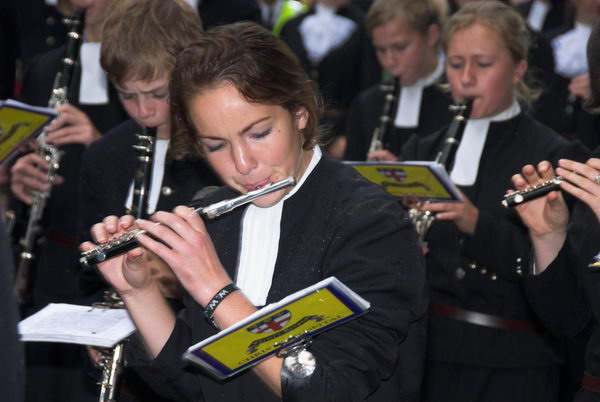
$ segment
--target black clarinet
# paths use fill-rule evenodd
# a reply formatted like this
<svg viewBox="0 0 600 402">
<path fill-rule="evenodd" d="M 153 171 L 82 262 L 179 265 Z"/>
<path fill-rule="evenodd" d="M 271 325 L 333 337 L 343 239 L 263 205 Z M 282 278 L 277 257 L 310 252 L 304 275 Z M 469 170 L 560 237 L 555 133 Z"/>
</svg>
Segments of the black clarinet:
<svg viewBox="0 0 600 402">
<path fill-rule="evenodd" d="M 47 191 L 32 191 L 33 202 L 29 210 L 28 221 L 24 236 L 19 241 L 22 248 L 16 274 L 16 284 L 18 297 L 21 304 L 27 303 L 30 296 L 30 270 L 32 261 L 35 257 L 34 249 L 41 230 L 41 222 L 46 204 L 56 179 L 62 152 L 54 145 L 46 143 L 47 129 L 45 128 L 38 138 L 38 147 L 36 151 L 49 165 L 47 173 L 49 178 Z M 52 92 L 47 106 L 53 108 L 59 105 L 68 103 L 68 94 L 73 70 L 77 62 L 82 39 L 82 34 L 84 22 L 84 10 L 79 10 L 72 18 L 66 18 L 62 21 L 71 28 L 67 35 L 67 40 L 65 46 L 65 51 L 60 71 L 55 75 Z"/>
<path fill-rule="evenodd" d="M 384 94 L 384 103 L 381 115 L 379 121 L 379 126 L 375 128 L 372 137 L 367 155 L 367 159 L 372 152 L 384 149 L 383 142 L 391 121 L 392 120 L 392 116 L 396 108 L 394 106 L 396 98 L 396 95 L 399 89 L 399 79 L 395 78 L 393 82 L 385 81 L 380 84 L 380 89 Z"/>
<path fill-rule="evenodd" d="M 463 135 L 466 124 L 471 112 L 473 100 L 468 98 L 459 104 L 450 106 L 450 110 L 456 113 L 444 138 L 441 148 L 436 157 L 435 161 L 445 167 L 448 172 L 450 172 L 454 163 L 455 155 Z M 409 211 L 409 216 L 414 225 L 418 235 L 418 241 L 422 248 L 427 248 L 426 238 L 428 231 L 435 220 L 435 216 L 429 211 L 425 211 L 412 207 Z"/>
<path fill-rule="evenodd" d="M 469 98 L 457 105 L 451 105 L 449 109 L 455 113 L 453 120 L 448 130 L 441 148 L 436 157 L 435 161 L 445 167 L 449 173 L 452 169 L 454 162 L 455 155 L 463 135 L 466 124 L 471 112 L 473 100 Z"/>
<path fill-rule="evenodd" d="M 136 159 L 137 163 L 134 178 L 132 204 L 129 213 L 137 218 L 143 218 L 147 217 L 148 203 L 149 194 L 152 177 L 153 162 L 153 157 L 156 135 L 156 129 L 143 127 L 141 134 L 136 134 L 137 143 L 133 146 L 136 152 Z"/>
</svg>

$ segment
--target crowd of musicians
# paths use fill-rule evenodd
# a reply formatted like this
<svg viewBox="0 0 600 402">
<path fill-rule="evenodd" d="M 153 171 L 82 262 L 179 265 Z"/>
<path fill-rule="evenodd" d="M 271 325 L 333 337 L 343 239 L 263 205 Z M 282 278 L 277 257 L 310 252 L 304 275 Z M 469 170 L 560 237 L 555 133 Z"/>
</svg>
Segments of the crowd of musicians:
<svg viewBox="0 0 600 402">
<path fill-rule="evenodd" d="M 35 106 L 53 106 L 59 114 L 40 136 L 0 168 L 4 202 L 0 231 L 1 359 L 2 401 L 104 401 L 103 360 L 110 350 L 69 344 L 19 341 L 16 323 L 52 303 L 91 305 L 113 297 L 130 315 L 137 330 L 124 344 L 124 358 L 112 391 L 118 401 L 278 401 L 576 402 L 600 401 L 600 130 L 600 0 L 195 0 L 6 0 L 0 7 L 0 99 L 14 98 Z M 220 380 L 180 357 L 189 346 L 230 327 L 259 309 L 333 275 L 370 303 L 369 313 L 319 334 L 303 347 L 285 349 L 232 378 Z M 460 194 L 462 202 L 420 202 L 395 198 L 342 161 L 435 161 L 441 162 Z M 215 219 L 204 219 L 186 204 L 208 205 L 267 188 L 290 177 L 296 184 L 272 191 Z M 80 255 L 138 228 L 138 247 L 87 267 L 80 264 Z M 512 191 L 528 200 L 507 209 L 501 202 Z M 42 211 L 33 231 L 30 216 L 42 202 Z M 64 86 L 65 101 L 48 101 Z M 43 152 L 58 150 L 56 167 Z"/>
</svg>

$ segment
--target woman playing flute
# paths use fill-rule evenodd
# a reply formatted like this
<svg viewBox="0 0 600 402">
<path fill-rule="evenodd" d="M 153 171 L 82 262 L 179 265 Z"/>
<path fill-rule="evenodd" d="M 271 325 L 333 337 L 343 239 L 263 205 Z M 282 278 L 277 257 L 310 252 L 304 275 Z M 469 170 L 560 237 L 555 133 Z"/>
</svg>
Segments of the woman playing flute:
<svg viewBox="0 0 600 402">
<path fill-rule="evenodd" d="M 172 135 L 174 149 L 182 156 L 193 151 L 201 154 L 226 185 L 208 198 L 206 204 L 258 189 L 291 176 L 297 179 L 296 187 L 274 192 L 207 223 L 185 206 L 176 207 L 173 213 L 156 212 L 150 221 L 111 216 L 92 227 L 92 237 L 98 245 L 136 225 L 161 241 L 142 235 L 137 238 L 142 247 L 98 265 L 101 272 L 122 297 L 142 340 L 139 352 L 132 348 L 129 361 L 161 395 L 179 400 L 240 401 L 250 396 L 255 400 L 415 400 L 419 385 L 409 384 L 398 368 L 418 371 L 424 354 L 421 348 L 399 351 L 404 340 L 415 334 L 424 310 L 424 268 L 414 233 L 400 206 L 380 188 L 365 181 L 354 170 L 324 156 L 319 147 L 319 98 L 307 76 L 285 45 L 261 27 L 244 23 L 216 28 L 179 54 L 170 82 L 170 101 L 177 125 Z M 308 350 L 315 357 L 316 369 L 309 376 L 291 381 L 281 358 L 274 356 L 256 365 L 252 370 L 220 383 L 181 361 L 181 354 L 191 345 L 230 326 L 263 306 L 333 275 L 371 303 L 371 311 L 363 317 L 318 335 Z M 172 313 L 141 257 L 146 249 L 155 253 L 171 268 L 186 291 L 184 312 L 177 317 Z M 206 308 L 224 288 L 227 294 L 210 314 L 215 327 L 205 318 Z M 90 250 L 95 244 L 83 243 L 82 250 Z"/>
</svg>

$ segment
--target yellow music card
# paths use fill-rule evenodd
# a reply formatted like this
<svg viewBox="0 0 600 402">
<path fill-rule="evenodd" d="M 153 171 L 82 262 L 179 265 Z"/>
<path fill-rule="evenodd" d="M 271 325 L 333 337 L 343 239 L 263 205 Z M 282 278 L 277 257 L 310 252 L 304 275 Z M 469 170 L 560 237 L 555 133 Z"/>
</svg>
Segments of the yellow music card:
<svg viewBox="0 0 600 402">
<path fill-rule="evenodd" d="M 440 202 L 463 201 L 457 188 L 442 165 L 435 162 L 423 161 L 389 162 L 351 162 L 346 163 L 355 168 L 359 173 L 370 181 L 381 186 L 393 196 L 401 198 L 411 198 L 425 201 Z"/>
<path fill-rule="evenodd" d="M 312 286 L 295 293 L 274 304 L 267 306 L 235 325 L 189 348 L 184 355 L 185 358 L 200 365 L 218 378 L 225 378 L 248 368 L 286 347 L 308 339 L 321 332 L 348 321 L 366 313 L 371 305 L 334 277 L 330 277 Z"/>
<path fill-rule="evenodd" d="M 0 165 L 8 160 L 17 153 L 20 147 L 32 138 L 38 135 L 46 125 L 50 123 L 57 114 L 53 109 L 48 108 L 34 107 L 27 104 L 9 99 L 5 101 L 0 101 Z"/>
</svg>

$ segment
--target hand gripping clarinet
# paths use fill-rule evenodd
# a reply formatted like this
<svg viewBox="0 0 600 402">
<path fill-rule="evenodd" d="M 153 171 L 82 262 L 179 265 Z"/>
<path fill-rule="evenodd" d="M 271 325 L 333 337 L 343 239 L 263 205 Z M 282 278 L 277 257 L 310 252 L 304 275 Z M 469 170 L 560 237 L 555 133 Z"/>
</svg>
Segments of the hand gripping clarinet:
<svg viewBox="0 0 600 402">
<path fill-rule="evenodd" d="M 33 202 L 30 208 L 28 221 L 24 237 L 20 241 L 22 250 L 16 276 L 16 283 L 19 300 L 23 304 L 29 297 L 29 279 L 30 266 L 34 256 L 34 249 L 37 238 L 41 229 L 40 224 L 46 203 L 56 178 L 61 156 L 60 152 L 57 147 L 46 143 L 48 133 L 45 128 L 38 138 L 38 148 L 36 152 L 48 162 L 49 166 L 47 174 L 49 178 L 47 191 L 32 191 Z M 72 18 L 66 18 L 62 21 L 71 27 L 67 35 L 64 58 L 62 60 L 62 68 L 55 76 L 52 93 L 47 106 L 53 108 L 59 105 L 68 103 L 67 95 L 74 67 L 77 61 L 82 38 L 84 10 L 79 10 Z"/>
<path fill-rule="evenodd" d="M 446 134 L 440 150 L 437 155 L 435 161 L 445 167 L 448 172 L 452 169 L 456 152 L 461 140 L 466 124 L 471 112 L 472 104 L 472 99 L 467 99 L 457 105 L 451 105 L 449 109 L 455 113 L 453 120 Z M 415 208 L 409 209 L 409 216 L 414 225 L 418 235 L 419 243 L 423 249 L 427 247 L 427 242 L 425 241 L 428 231 L 435 220 L 435 216 L 429 211 L 425 211 Z"/>
<path fill-rule="evenodd" d="M 399 79 L 395 78 L 393 82 L 385 81 L 381 83 L 380 88 L 384 95 L 384 103 L 381 116 L 380 117 L 380 122 L 379 126 L 375 128 L 370 144 L 367 157 L 373 152 L 383 149 L 383 141 L 391 120 L 392 118 L 392 113 L 396 110 L 393 106 L 399 86 Z"/>
<path fill-rule="evenodd" d="M 147 218 L 148 201 L 152 176 L 154 147 L 156 135 L 156 129 L 143 127 L 142 134 L 136 134 L 137 143 L 133 146 L 136 152 L 136 167 L 134 175 L 132 205 L 129 213 L 137 218 Z M 98 364 L 102 369 L 101 388 L 99 402 L 111 402 L 116 401 L 121 371 L 123 367 L 124 340 L 105 353 L 100 353 L 100 360 Z M 114 309 L 115 308 L 124 308 L 124 304 L 116 290 L 112 289 L 105 292 L 103 301 L 94 305 L 94 307 Z"/>
</svg>

